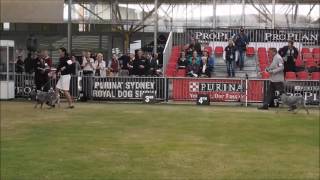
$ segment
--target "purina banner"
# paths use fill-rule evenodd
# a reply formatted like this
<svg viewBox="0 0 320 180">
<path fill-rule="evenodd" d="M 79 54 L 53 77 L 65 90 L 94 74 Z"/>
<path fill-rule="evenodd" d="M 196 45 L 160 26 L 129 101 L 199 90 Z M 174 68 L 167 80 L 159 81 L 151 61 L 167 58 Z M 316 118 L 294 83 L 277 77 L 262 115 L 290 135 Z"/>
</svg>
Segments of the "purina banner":
<svg viewBox="0 0 320 180">
<path fill-rule="evenodd" d="M 94 78 L 92 95 L 93 99 L 97 100 L 120 99 L 125 99 L 129 100 L 134 99 L 142 99 L 144 94 L 150 94 L 150 93 L 154 94 L 156 99 L 165 99 L 165 78 L 142 77 L 136 78 L 132 77 L 128 78 L 124 77 L 103 77 L 101 78 Z"/>
<path fill-rule="evenodd" d="M 243 80 L 221 79 L 198 79 L 191 78 L 187 79 L 173 79 L 172 86 L 172 99 L 177 100 L 195 100 L 198 94 L 208 94 L 211 101 L 240 101 L 243 96 L 244 91 L 244 87 Z"/>
<path fill-rule="evenodd" d="M 309 30 L 301 29 L 291 29 L 287 30 L 269 29 L 245 29 L 245 32 L 249 38 L 250 42 L 286 42 L 290 39 L 303 44 L 304 45 L 320 45 L 320 29 L 307 29 Z M 235 35 L 239 33 L 239 29 L 221 29 L 199 28 L 188 28 L 186 31 L 189 37 L 192 37 L 199 41 L 203 43 L 215 41 L 228 41 L 229 38 L 233 38 Z"/>
</svg>

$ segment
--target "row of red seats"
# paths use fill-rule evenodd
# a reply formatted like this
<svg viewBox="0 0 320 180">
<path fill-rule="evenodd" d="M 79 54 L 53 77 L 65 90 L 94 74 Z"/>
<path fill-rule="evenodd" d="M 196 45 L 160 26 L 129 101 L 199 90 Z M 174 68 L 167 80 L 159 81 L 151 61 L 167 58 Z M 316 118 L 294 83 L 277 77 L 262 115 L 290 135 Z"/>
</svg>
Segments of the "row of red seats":
<svg viewBox="0 0 320 180">
<path fill-rule="evenodd" d="M 312 72 L 310 76 L 309 73 L 305 71 L 300 71 L 302 72 L 296 72 L 298 73 L 292 72 L 286 72 L 285 77 L 286 80 L 310 80 L 308 79 L 315 80 L 320 80 L 320 72 Z M 267 79 L 271 76 L 270 75 L 268 72 L 264 71 L 265 72 L 261 72 L 262 78 L 263 79 Z"/>
</svg>

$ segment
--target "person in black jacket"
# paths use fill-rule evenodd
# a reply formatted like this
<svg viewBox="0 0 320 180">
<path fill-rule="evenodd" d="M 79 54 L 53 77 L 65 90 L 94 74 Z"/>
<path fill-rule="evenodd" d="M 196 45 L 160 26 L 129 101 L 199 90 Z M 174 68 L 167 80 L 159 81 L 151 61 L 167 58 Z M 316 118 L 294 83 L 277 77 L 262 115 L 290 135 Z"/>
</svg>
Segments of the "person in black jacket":
<svg viewBox="0 0 320 180">
<path fill-rule="evenodd" d="M 72 60 L 69 59 L 66 49 L 62 47 L 62 48 L 59 49 L 59 54 L 60 58 L 59 59 L 59 63 L 57 69 L 57 73 L 60 77 L 57 83 L 56 87 L 56 91 L 57 95 L 59 95 L 59 91 L 62 90 L 67 99 L 69 106 L 69 108 L 74 108 L 71 96 L 69 92 L 70 82 L 71 78 L 71 74 L 74 72 L 74 68 L 72 65 Z"/>
<path fill-rule="evenodd" d="M 48 74 L 50 70 L 50 68 L 43 58 L 44 57 L 38 56 L 37 60 L 36 58 L 35 71 L 35 79 L 36 89 L 38 90 L 47 92 L 50 89 L 49 78 Z"/>
<path fill-rule="evenodd" d="M 198 76 L 201 77 L 211 77 L 211 73 L 210 66 L 208 64 L 208 58 L 204 56 L 201 59 L 200 67 L 198 72 Z"/>
<path fill-rule="evenodd" d="M 15 69 L 17 73 L 23 73 L 24 71 L 24 67 L 25 69 L 24 64 L 24 60 L 23 62 L 22 57 L 23 56 L 19 55 L 17 61 L 16 62 Z"/>
<path fill-rule="evenodd" d="M 226 62 L 227 68 L 228 77 L 235 77 L 235 57 L 236 47 L 235 47 L 232 39 L 229 39 L 228 46 L 226 46 L 224 51 L 223 58 Z"/>
<path fill-rule="evenodd" d="M 143 55 L 142 49 L 141 51 L 140 49 L 137 53 L 137 55 L 133 63 L 133 67 L 134 75 L 141 76 L 145 76 L 147 73 L 147 62 L 144 56 Z"/>
<path fill-rule="evenodd" d="M 291 40 L 288 41 L 288 46 L 285 46 L 279 50 L 279 53 L 284 60 L 284 72 L 296 72 L 295 61 L 296 60 L 298 56 L 298 52 L 297 48 L 293 45 L 295 43 Z"/>
</svg>

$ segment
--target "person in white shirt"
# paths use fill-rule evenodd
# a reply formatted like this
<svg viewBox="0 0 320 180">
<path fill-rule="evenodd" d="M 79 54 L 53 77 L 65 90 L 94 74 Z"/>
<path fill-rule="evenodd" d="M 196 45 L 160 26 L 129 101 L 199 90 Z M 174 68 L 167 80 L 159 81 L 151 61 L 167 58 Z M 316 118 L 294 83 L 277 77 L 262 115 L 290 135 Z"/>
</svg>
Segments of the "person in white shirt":
<svg viewBox="0 0 320 180">
<path fill-rule="evenodd" d="M 85 101 L 86 101 L 91 98 L 91 93 L 93 89 L 92 81 L 93 81 L 94 64 L 94 60 L 95 59 L 91 58 L 91 53 L 89 52 L 88 51 L 83 59 L 83 61 L 81 66 L 83 69 L 82 87 L 83 96 L 82 100 Z"/>
<path fill-rule="evenodd" d="M 99 76 L 104 77 L 106 76 L 106 63 L 103 59 L 103 55 L 102 53 L 98 53 L 97 56 L 97 58 L 95 62 L 94 61 L 95 76 Z"/>
</svg>

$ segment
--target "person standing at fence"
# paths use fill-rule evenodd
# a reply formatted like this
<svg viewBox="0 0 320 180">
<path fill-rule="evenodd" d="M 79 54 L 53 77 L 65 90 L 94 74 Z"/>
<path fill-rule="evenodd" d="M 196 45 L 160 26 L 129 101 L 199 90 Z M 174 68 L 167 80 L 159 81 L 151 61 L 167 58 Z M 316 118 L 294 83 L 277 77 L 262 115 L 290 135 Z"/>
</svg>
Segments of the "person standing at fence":
<svg viewBox="0 0 320 180">
<path fill-rule="evenodd" d="M 71 56 L 72 65 L 71 63 L 71 69 L 72 71 L 71 76 L 72 74 L 71 78 L 70 89 L 70 93 L 72 97 L 78 97 L 79 93 L 78 88 L 78 78 L 80 74 L 81 66 L 79 62 L 78 62 L 76 57 L 73 53 Z"/>
<path fill-rule="evenodd" d="M 203 50 L 202 55 L 203 53 L 203 57 L 205 57 L 209 68 L 210 73 L 212 73 L 214 69 L 214 65 L 215 61 L 214 57 L 210 55 L 208 50 Z M 211 75 L 210 76 L 211 78 Z"/>
<path fill-rule="evenodd" d="M 118 75 L 120 68 L 120 64 L 118 58 L 116 54 L 114 54 L 113 53 L 112 58 L 108 63 L 108 68 L 111 74 L 110 75 L 114 76 L 118 76 Z"/>
<path fill-rule="evenodd" d="M 129 73 L 129 76 L 134 75 L 134 67 L 135 57 L 134 53 L 130 53 L 129 56 L 129 60 L 127 64 L 128 69 Z"/>
<path fill-rule="evenodd" d="M 82 65 L 81 65 L 83 69 L 82 86 L 83 97 L 82 100 L 85 101 L 86 101 L 91 98 L 91 93 L 93 88 L 92 83 L 93 79 L 94 65 L 94 60 L 95 59 L 91 58 L 91 54 L 90 52 L 86 52 L 85 58 L 83 60 Z"/>
<path fill-rule="evenodd" d="M 288 42 L 288 46 L 285 46 L 279 50 L 279 54 L 283 57 L 284 63 L 284 72 L 296 72 L 295 61 L 297 59 L 298 55 L 298 51 L 296 47 L 294 45 L 294 41 L 290 40 Z"/>
<path fill-rule="evenodd" d="M 34 57 L 30 51 L 24 61 L 25 62 L 24 65 L 25 69 L 24 67 L 26 73 L 28 74 L 32 74 L 34 71 L 35 61 L 33 57 Z"/>
<path fill-rule="evenodd" d="M 19 73 L 20 74 L 24 72 L 24 62 L 21 55 L 18 55 L 17 60 L 15 65 L 15 69 L 16 73 Z"/>
<path fill-rule="evenodd" d="M 119 76 L 128 76 L 129 74 L 128 67 L 128 63 L 130 59 L 129 55 L 126 53 L 124 54 L 120 57 L 118 58 L 120 66 Z"/>
<path fill-rule="evenodd" d="M 270 48 L 271 54 L 273 58 L 273 60 L 270 66 L 266 68 L 266 70 L 269 74 L 270 72 L 270 83 L 267 87 L 267 92 L 266 92 L 263 104 L 263 106 L 257 109 L 266 110 L 270 107 L 274 106 L 274 99 L 282 93 L 283 93 L 284 89 L 284 72 L 283 74 L 284 67 L 284 63 L 282 57 L 277 53 L 277 49 L 275 48 Z M 278 92 L 278 94 L 275 93 Z"/>
<path fill-rule="evenodd" d="M 106 63 L 103 59 L 103 55 L 102 53 L 98 53 L 97 56 L 97 58 L 95 62 L 94 61 L 95 76 L 105 77 L 106 75 Z"/>
<path fill-rule="evenodd" d="M 45 64 L 46 62 L 50 69 L 52 66 L 52 60 L 50 56 L 49 55 L 48 50 L 43 50 L 42 52 L 42 56 L 45 62 Z"/>
<path fill-rule="evenodd" d="M 239 33 L 235 36 L 234 40 L 238 55 L 238 59 L 237 62 L 240 68 L 240 70 L 243 70 L 245 57 L 245 54 L 248 43 L 249 45 L 249 40 L 245 32 L 244 28 L 241 27 L 240 29 L 240 33 Z"/>
<path fill-rule="evenodd" d="M 232 39 L 229 39 L 228 44 L 229 45 L 225 47 L 223 55 L 223 59 L 225 60 L 227 67 L 228 78 L 229 77 L 235 77 L 235 59 L 236 49 L 235 47 Z"/>
<path fill-rule="evenodd" d="M 198 76 L 203 77 L 211 77 L 211 72 L 210 68 L 208 64 L 208 58 L 204 56 L 200 59 L 202 59 L 199 69 L 198 74 Z"/>
<path fill-rule="evenodd" d="M 190 77 L 198 77 L 199 67 L 200 66 L 196 63 L 196 59 L 194 58 L 193 58 L 191 63 L 188 65 L 187 70 L 187 75 Z"/>
<path fill-rule="evenodd" d="M 50 85 L 49 78 L 48 74 L 50 70 L 50 68 L 41 55 L 38 55 L 36 60 L 35 67 L 35 79 L 36 89 L 38 90 L 47 92 L 50 88 Z"/>
<path fill-rule="evenodd" d="M 140 76 L 145 76 L 147 74 L 146 70 L 147 66 L 145 57 L 143 55 L 143 51 L 141 50 L 140 49 L 137 53 L 137 55 L 133 63 L 133 70 L 135 75 Z"/>
<path fill-rule="evenodd" d="M 180 54 L 180 56 L 178 62 L 178 69 L 186 69 L 186 68 L 188 64 L 188 62 L 186 58 L 185 53 L 183 50 Z"/>
<path fill-rule="evenodd" d="M 62 90 L 67 99 L 68 103 L 68 108 L 74 108 L 73 102 L 71 96 L 69 92 L 71 76 L 73 70 L 72 69 L 72 62 L 69 58 L 66 49 L 62 47 L 62 48 L 59 49 L 59 54 L 60 58 L 59 59 L 59 63 L 57 69 L 57 73 L 60 77 L 56 85 L 56 93 L 58 97 L 59 95 L 60 90 Z"/>
</svg>

